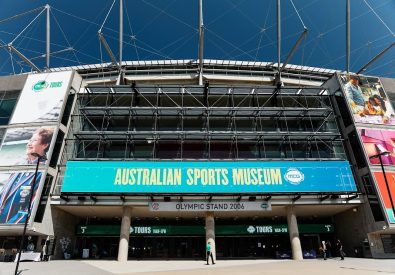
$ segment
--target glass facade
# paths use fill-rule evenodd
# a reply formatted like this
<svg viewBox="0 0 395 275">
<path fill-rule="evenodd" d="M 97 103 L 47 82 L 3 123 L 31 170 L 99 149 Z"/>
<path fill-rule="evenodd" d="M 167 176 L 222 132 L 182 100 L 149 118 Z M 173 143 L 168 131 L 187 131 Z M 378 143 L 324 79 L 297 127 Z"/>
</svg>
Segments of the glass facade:
<svg viewBox="0 0 395 275">
<path fill-rule="evenodd" d="M 66 148 L 67 159 L 116 159 L 139 160 L 178 160 L 182 159 L 203 160 L 281 159 L 295 160 L 312 159 L 346 159 L 340 134 L 336 122 L 330 98 L 326 91 L 318 88 L 291 88 L 283 89 L 279 92 L 271 87 L 234 87 L 156 86 L 134 87 L 127 86 L 99 87 L 86 87 L 85 93 L 78 94 L 76 109 L 72 115 L 73 121 Z"/>
</svg>

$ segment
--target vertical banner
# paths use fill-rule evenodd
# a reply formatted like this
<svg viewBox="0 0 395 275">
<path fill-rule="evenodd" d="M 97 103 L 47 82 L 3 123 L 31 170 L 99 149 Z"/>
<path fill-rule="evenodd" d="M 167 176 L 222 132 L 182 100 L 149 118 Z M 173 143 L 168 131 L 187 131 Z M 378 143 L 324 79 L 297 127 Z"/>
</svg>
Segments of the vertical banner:
<svg viewBox="0 0 395 275">
<path fill-rule="evenodd" d="M 0 166 L 32 165 L 33 167 L 37 162 L 37 158 L 34 154 L 44 155 L 49 158 L 48 154 L 53 138 L 55 127 L 53 126 L 43 126 L 39 127 L 10 128 L 6 132 L 0 151 Z M 41 164 L 45 164 L 45 161 L 41 161 Z"/>
<path fill-rule="evenodd" d="M 367 157 L 370 163 L 374 165 L 380 165 L 380 162 L 378 158 L 369 158 L 375 155 L 385 152 L 390 153 L 387 155 L 382 155 L 381 158 L 384 165 L 395 165 L 395 131 L 376 129 L 363 128 L 359 128 L 358 131 L 360 135 Z"/>
<path fill-rule="evenodd" d="M 10 124 L 28 123 L 41 122 L 58 121 L 63 102 L 69 87 L 72 74 L 72 71 L 64 71 L 66 72 L 61 72 L 37 74 L 33 74 L 29 75 L 19 98 L 17 104 L 10 121 Z"/>
<path fill-rule="evenodd" d="M 35 214 L 41 193 L 42 185 L 44 181 L 45 171 L 42 167 L 38 172 L 34 184 L 35 170 L 38 160 L 43 167 L 50 158 L 50 151 L 53 145 L 59 119 L 70 84 L 73 73 L 72 71 L 61 72 L 34 74 L 28 76 L 10 120 L 11 127 L 7 129 L 2 142 L 0 150 L 0 166 L 7 167 L 9 172 L 0 172 L 0 225 L 22 225 L 25 221 L 29 212 L 31 221 L 34 220 Z M 44 161 L 36 157 L 37 154 L 41 156 L 46 156 L 48 160 Z M 32 204 L 29 210 L 29 201 L 32 197 Z"/>
<path fill-rule="evenodd" d="M 385 174 L 386 178 L 383 176 L 385 175 L 381 172 L 375 172 L 374 174 L 378 186 L 378 190 L 380 194 L 383 206 L 385 210 L 389 223 L 395 223 L 395 214 L 392 207 L 391 202 L 391 198 L 393 203 L 395 203 L 395 172 L 386 172 Z M 385 178 L 387 181 L 387 184 L 385 180 Z M 388 192 L 388 188 L 389 190 L 391 192 Z"/>
<path fill-rule="evenodd" d="M 34 210 L 35 205 L 38 201 L 39 193 L 39 188 L 42 177 L 43 171 L 38 171 L 36 179 L 36 183 L 32 191 L 35 172 L 26 172 L 17 171 L 9 173 L 0 173 L 0 225 L 9 224 L 22 224 L 25 222 L 29 208 L 29 201 L 31 194 L 33 197 L 32 203 L 30 211 Z M 30 217 L 34 217 L 33 212 Z"/>
<path fill-rule="evenodd" d="M 375 77 L 367 77 L 348 74 L 340 74 L 339 76 L 341 81 L 342 87 L 355 121 L 361 123 L 374 124 L 395 125 L 395 113 L 391 104 L 380 82 L 379 78 Z"/>
</svg>

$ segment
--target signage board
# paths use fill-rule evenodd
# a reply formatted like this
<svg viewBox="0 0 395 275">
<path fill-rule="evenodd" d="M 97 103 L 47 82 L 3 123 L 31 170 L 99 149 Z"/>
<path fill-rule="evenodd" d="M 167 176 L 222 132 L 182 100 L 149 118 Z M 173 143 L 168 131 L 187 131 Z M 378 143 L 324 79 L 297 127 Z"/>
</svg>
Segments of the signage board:
<svg viewBox="0 0 395 275">
<path fill-rule="evenodd" d="M 54 126 L 37 126 L 35 127 L 9 128 L 7 130 L 0 149 L 0 166 L 5 166 L 28 165 L 35 167 L 37 162 L 37 158 L 34 154 L 45 155 L 47 159 L 50 159 L 50 150 L 51 146 L 54 142 L 56 129 Z M 39 164 L 45 164 L 46 161 L 41 160 Z"/>
<path fill-rule="evenodd" d="M 27 79 L 16 106 L 10 121 L 10 124 L 30 123 L 39 122 L 58 121 L 60 113 L 67 90 L 68 91 L 72 75 L 72 71 L 66 71 L 62 72 L 45 73 L 35 74 L 30 74 Z"/>
<path fill-rule="evenodd" d="M 385 152 L 391 153 L 387 155 L 382 155 L 381 158 L 383 165 L 395 165 L 395 157 L 393 154 L 395 151 L 395 143 L 393 142 L 395 139 L 395 131 L 379 129 L 363 128 L 359 128 L 358 131 L 362 140 L 365 151 L 367 158 L 372 165 L 380 165 L 380 162 L 378 158 L 370 158 L 373 156 Z"/>
<path fill-rule="evenodd" d="M 43 171 L 38 171 L 37 174 L 35 187 L 32 191 L 33 182 L 35 173 L 30 171 L 23 172 L 21 171 L 14 171 L 16 172 L 4 173 L 0 173 L 0 225 L 8 224 L 9 225 L 20 225 L 24 223 L 27 216 L 29 205 L 29 199 L 33 194 L 33 202 L 31 206 L 30 211 L 34 210 L 40 196 L 41 186 L 40 182 L 41 182 Z M 34 215 L 29 216 L 34 218 Z"/>
<path fill-rule="evenodd" d="M 382 204 L 384 210 L 388 220 L 388 222 L 394 224 L 395 222 L 395 214 L 392 207 L 391 202 L 391 198 L 394 205 L 395 203 L 395 173 L 393 172 L 385 172 L 386 178 L 385 178 L 383 173 L 381 172 L 374 172 L 374 174 L 376 181 Z M 387 184 L 386 182 L 387 179 Z"/>
<path fill-rule="evenodd" d="M 203 225 L 199 226 L 187 225 L 138 225 L 129 227 L 131 236 L 205 236 L 205 229 Z M 283 234 L 288 234 L 288 228 L 286 224 L 263 225 L 259 224 L 251 224 L 247 225 L 215 225 L 215 233 L 217 236 L 236 235 L 260 235 Z M 120 225 L 79 225 L 76 229 L 76 235 L 93 236 L 120 236 Z M 332 224 L 299 224 L 298 226 L 299 232 L 303 234 L 318 233 L 334 233 L 334 228 Z"/>
<path fill-rule="evenodd" d="M 232 193 L 265 193 L 269 192 L 278 193 L 309 192 L 356 192 L 356 187 L 348 161 L 280 161 L 266 162 L 260 161 L 216 162 L 190 161 L 192 162 L 160 161 L 151 162 L 147 161 L 68 161 L 66 165 L 66 171 L 61 191 L 67 193 L 134 193 L 175 194 L 192 193 L 196 194 L 213 193 L 227 194 Z"/>
<path fill-rule="evenodd" d="M 214 201 L 210 202 L 206 201 L 184 201 L 182 202 L 150 202 L 149 207 L 150 211 L 157 212 L 197 212 L 206 211 L 227 212 L 256 211 L 271 211 L 271 206 L 270 202 L 260 201 Z"/>
<path fill-rule="evenodd" d="M 339 74 L 339 76 L 350 110 L 353 115 L 355 122 L 380 125 L 395 125 L 395 112 L 387 95 L 384 90 L 379 78 L 375 77 L 371 77 L 348 74 Z"/>
</svg>

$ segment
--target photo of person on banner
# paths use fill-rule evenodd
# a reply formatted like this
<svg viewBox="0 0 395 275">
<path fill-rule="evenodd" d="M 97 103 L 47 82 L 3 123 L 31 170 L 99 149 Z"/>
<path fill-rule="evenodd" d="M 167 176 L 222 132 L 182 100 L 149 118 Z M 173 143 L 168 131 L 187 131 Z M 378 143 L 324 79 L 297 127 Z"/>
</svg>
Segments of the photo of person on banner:
<svg viewBox="0 0 395 275">
<path fill-rule="evenodd" d="M 35 154 L 42 156 L 46 155 L 53 137 L 53 128 L 43 127 L 41 127 L 34 132 L 31 138 L 30 138 L 26 147 L 26 160 L 27 164 L 36 164 L 38 160 L 37 156 Z M 40 163 L 44 164 L 46 159 L 47 158 L 41 158 Z"/>
<path fill-rule="evenodd" d="M 384 91 L 378 78 L 361 77 L 356 75 L 340 75 L 343 84 L 343 88 L 353 115 L 356 122 L 378 124 L 386 124 L 395 125 L 395 113 Z"/>
<path fill-rule="evenodd" d="M 32 209 L 34 206 L 37 195 L 37 191 L 40 184 L 35 185 L 35 190 L 31 190 L 32 188 L 34 176 L 35 172 L 16 172 L 10 174 L 1 191 L 0 196 L 0 224 L 20 224 L 24 223 L 27 216 L 31 192 L 33 192 L 33 198 Z M 37 173 L 36 183 L 40 182 L 42 175 L 42 171 Z"/>
<path fill-rule="evenodd" d="M 35 185 L 35 190 L 32 189 L 35 172 L 15 172 L 10 174 L 5 183 L 1 184 L 3 187 L 0 192 L 0 224 L 19 224 L 24 222 L 28 212 L 30 195 L 33 196 L 32 208 L 34 205 L 34 201 L 36 197 L 39 183 Z M 46 156 L 48 150 L 52 140 L 53 134 L 53 127 L 41 127 L 34 130 L 25 147 L 25 156 L 19 164 L 26 165 L 36 165 L 39 160 L 38 159 L 37 155 Z M 38 172 L 36 182 L 40 182 L 42 172 Z M 40 158 L 40 164 L 45 164 L 45 158 Z M 15 150 L 11 150 L 11 152 L 15 152 Z M 8 162 L 11 158 L 7 158 Z"/>
<path fill-rule="evenodd" d="M 46 156 L 50 147 L 53 138 L 54 128 L 53 126 L 44 126 L 39 128 L 11 128 L 7 130 L 0 152 L 0 166 L 29 165 L 35 165 L 37 162 L 37 157 L 34 155 Z M 44 164 L 45 162 L 42 157 L 39 164 Z"/>
</svg>

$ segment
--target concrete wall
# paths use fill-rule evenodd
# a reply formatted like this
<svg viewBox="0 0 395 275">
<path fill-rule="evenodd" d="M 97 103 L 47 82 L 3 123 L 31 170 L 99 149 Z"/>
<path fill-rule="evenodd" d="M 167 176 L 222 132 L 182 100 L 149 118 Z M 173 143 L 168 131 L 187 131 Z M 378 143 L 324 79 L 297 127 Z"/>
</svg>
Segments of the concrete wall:
<svg viewBox="0 0 395 275">
<path fill-rule="evenodd" d="M 382 246 L 372 244 L 369 240 L 370 233 L 380 230 L 385 223 L 375 222 L 368 203 L 364 203 L 340 214 L 336 215 L 334 220 L 336 233 L 337 237 L 343 242 L 344 250 L 348 256 L 352 256 L 374 258 L 377 253 L 383 253 L 383 250 Z M 358 253 L 354 250 L 358 248 Z"/>
<path fill-rule="evenodd" d="M 22 90 L 25 83 L 28 75 L 27 74 L 25 75 L 17 75 L 2 77 L 0 77 L 0 91 L 11 91 Z"/>
<path fill-rule="evenodd" d="M 74 250 L 76 240 L 75 233 L 75 228 L 79 221 L 79 218 L 72 215 L 62 210 L 52 206 L 51 210 L 52 214 L 53 227 L 54 231 L 54 235 L 56 239 L 55 251 L 54 254 L 53 259 L 63 259 L 63 252 L 61 249 L 60 241 L 63 237 L 70 238 L 71 242 L 69 248 L 71 254 Z"/>
</svg>

